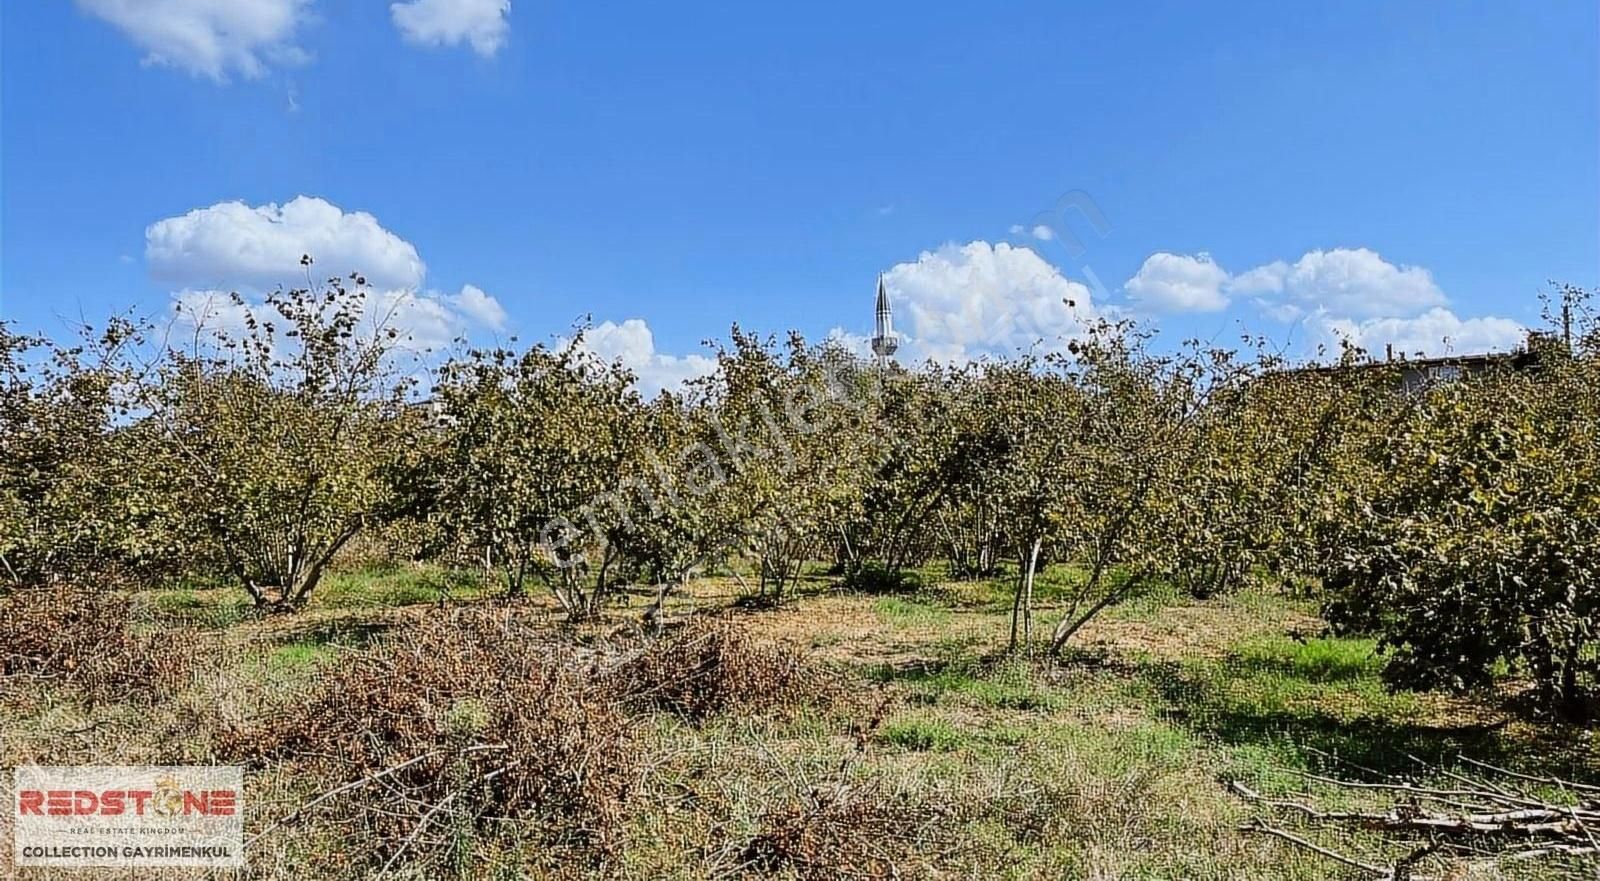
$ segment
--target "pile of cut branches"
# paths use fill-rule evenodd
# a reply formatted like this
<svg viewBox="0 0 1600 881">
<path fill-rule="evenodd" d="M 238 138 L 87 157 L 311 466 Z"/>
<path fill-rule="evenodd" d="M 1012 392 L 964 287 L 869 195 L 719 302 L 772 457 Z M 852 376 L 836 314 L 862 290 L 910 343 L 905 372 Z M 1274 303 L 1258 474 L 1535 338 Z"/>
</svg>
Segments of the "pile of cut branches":
<svg viewBox="0 0 1600 881">
<path fill-rule="evenodd" d="M 465 609 L 427 619 L 389 634 L 373 647 L 350 653 L 313 688 L 262 722 L 218 736 L 220 754 L 235 761 L 291 763 L 306 776 L 336 783 L 278 819 L 255 836 L 314 817 L 353 843 L 332 853 L 340 860 L 369 859 L 383 876 L 395 870 L 434 871 L 516 842 L 494 838 L 508 829 L 507 818 L 519 819 L 551 862 L 601 862 L 614 855 L 624 829 L 638 764 L 630 723 L 609 695 L 596 685 L 577 652 L 548 640 L 547 629 L 511 610 Z"/>
<path fill-rule="evenodd" d="M 764 873 L 788 874 L 800 879 L 887 879 L 937 876 L 934 866 L 968 844 L 957 833 L 963 812 L 969 805 L 946 803 L 893 793 L 878 785 L 837 782 L 800 793 L 760 817 L 758 834 L 744 847 L 740 867 Z"/>
<path fill-rule="evenodd" d="M 1384 832 L 1412 841 L 1416 846 L 1403 857 L 1387 865 L 1360 860 L 1259 817 L 1241 827 L 1243 831 L 1272 836 L 1384 881 L 1420 881 L 1441 876 L 1426 874 L 1423 868 L 1442 859 L 1479 868 L 1539 859 L 1594 860 L 1600 853 L 1600 786 L 1516 772 L 1460 755 L 1458 770 L 1434 769 L 1430 777 L 1445 781 L 1433 785 L 1381 774 L 1372 780 L 1354 780 L 1296 771 L 1310 784 L 1391 797 L 1387 805 L 1369 810 L 1323 810 L 1307 795 L 1267 797 L 1239 780 L 1230 782 L 1229 790 L 1245 800 L 1270 810 L 1275 817 L 1294 817 L 1305 825 Z"/>
<path fill-rule="evenodd" d="M 601 679 L 626 706 L 667 710 L 697 722 L 726 711 L 791 713 L 804 706 L 825 706 L 844 697 L 840 683 L 825 670 L 810 662 L 803 653 L 787 645 L 763 643 L 742 626 L 729 618 L 696 616 L 666 636 L 646 643 L 642 649 L 614 665 Z"/>
</svg>

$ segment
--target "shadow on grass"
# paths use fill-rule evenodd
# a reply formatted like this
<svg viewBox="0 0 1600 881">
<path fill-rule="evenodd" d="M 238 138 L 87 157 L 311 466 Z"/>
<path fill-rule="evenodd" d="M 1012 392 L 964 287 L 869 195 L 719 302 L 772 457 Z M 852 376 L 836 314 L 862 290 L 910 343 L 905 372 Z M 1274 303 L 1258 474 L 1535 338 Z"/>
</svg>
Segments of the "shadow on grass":
<svg viewBox="0 0 1600 881">
<path fill-rule="evenodd" d="M 912 569 L 892 570 L 878 563 L 870 561 L 843 573 L 837 584 L 837 589 L 842 592 L 870 595 L 906 595 L 921 592 L 931 583 L 926 574 L 919 570 Z"/>
<path fill-rule="evenodd" d="M 1061 706 L 1061 696 L 1039 680 L 1036 670 L 1025 660 L 1004 652 L 974 653 L 971 643 L 948 642 L 942 645 L 938 657 L 912 659 L 873 667 L 866 671 L 867 678 L 880 683 L 898 683 L 909 688 L 908 698 L 912 704 L 932 705 L 953 701 L 957 703 L 1000 709 L 1033 712 L 1049 711 Z"/>
<path fill-rule="evenodd" d="M 1160 716 L 1193 732 L 1233 746 L 1288 747 L 1284 752 L 1310 767 L 1347 774 L 1354 768 L 1381 775 L 1414 775 L 1426 768 L 1453 767 L 1459 754 L 1529 772 L 1571 775 L 1582 768 L 1580 737 L 1563 744 L 1543 740 L 1538 746 L 1505 735 L 1510 719 L 1463 720 L 1459 723 L 1418 721 L 1401 712 L 1385 716 L 1383 704 L 1348 713 L 1325 709 L 1303 692 L 1288 700 L 1278 700 L 1276 695 L 1244 694 L 1227 684 L 1251 683 L 1253 678 L 1282 676 L 1284 664 L 1270 659 L 1234 659 L 1210 669 L 1180 662 L 1159 662 L 1140 665 L 1140 675 L 1153 685 L 1162 703 Z M 1333 694 L 1355 701 L 1361 694 Z M 1338 757 L 1334 763 L 1323 755 Z"/>
<path fill-rule="evenodd" d="M 1336 658 L 1325 663 L 1306 663 L 1296 658 L 1266 657 L 1253 657 L 1238 660 L 1236 665 L 1246 672 L 1282 677 L 1297 677 L 1311 683 L 1327 684 L 1352 683 L 1367 678 L 1373 668 L 1370 663 L 1360 661 L 1352 662 Z"/>
<path fill-rule="evenodd" d="M 282 631 L 277 634 L 274 641 L 280 644 L 302 644 L 323 647 L 335 646 L 349 648 L 360 648 L 369 647 L 385 634 L 394 628 L 396 622 L 363 620 L 329 620 L 310 623 L 306 626 Z"/>
<path fill-rule="evenodd" d="M 203 588 L 181 587 L 153 593 L 153 612 L 155 619 L 163 623 L 184 625 L 204 630 L 220 630 L 259 616 L 259 611 L 255 609 L 242 590 L 209 587 Z"/>
</svg>

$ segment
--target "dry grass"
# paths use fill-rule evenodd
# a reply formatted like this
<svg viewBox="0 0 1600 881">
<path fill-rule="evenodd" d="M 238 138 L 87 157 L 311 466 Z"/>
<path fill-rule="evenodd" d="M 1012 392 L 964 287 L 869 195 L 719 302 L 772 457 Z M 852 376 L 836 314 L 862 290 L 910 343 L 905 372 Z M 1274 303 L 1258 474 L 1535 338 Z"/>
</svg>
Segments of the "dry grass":
<svg viewBox="0 0 1600 881">
<path fill-rule="evenodd" d="M 0 695 L 0 754 L 6 762 L 246 761 L 249 765 L 251 878 L 354 878 L 384 875 L 418 878 L 1071 878 L 1319 879 L 1338 876 L 1324 859 L 1237 830 L 1251 814 L 1217 782 L 1241 778 L 1269 793 L 1294 789 L 1282 769 L 1320 768 L 1313 746 L 1363 764 L 1403 760 L 1406 752 L 1458 748 L 1523 769 L 1567 755 L 1588 735 L 1516 724 L 1480 730 L 1459 722 L 1508 712 L 1489 703 L 1387 695 L 1359 644 L 1289 639 L 1316 626 L 1305 602 L 1261 593 L 1197 602 L 1174 596 L 1115 608 L 1086 634 L 1093 644 L 1070 663 L 995 663 L 1006 617 L 982 585 L 946 585 L 894 599 L 810 593 L 777 610 L 719 616 L 737 592 L 719 583 L 693 586 L 673 610 L 701 612 L 659 641 L 613 641 L 617 620 L 585 629 L 561 626 L 536 603 L 416 604 L 392 609 L 355 595 L 334 609 L 212 626 L 216 662 L 184 688 L 94 700 L 65 674 L 25 673 L 43 695 L 30 709 Z M 180 638 L 170 616 L 128 623 L 120 609 L 97 619 L 134 645 Z M 1409 845 L 1376 835 L 1316 839 L 1375 861 Z M 1571 866 L 1528 867 L 1502 877 L 1570 877 Z M 376 582 L 374 597 L 408 593 Z"/>
<path fill-rule="evenodd" d="M 696 616 L 666 637 L 651 642 L 606 672 L 606 683 L 628 706 L 670 711 L 692 720 L 702 720 L 724 712 L 793 712 L 803 707 L 825 704 L 838 697 L 841 691 L 834 676 L 786 645 L 761 642 L 737 622 L 725 617 Z"/>
<path fill-rule="evenodd" d="M 638 759 L 627 721 L 608 694 L 593 681 L 586 659 L 552 640 L 550 630 L 505 611 L 470 610 L 435 616 L 389 635 L 373 648 L 355 652 L 320 680 L 310 694 L 271 717 L 222 738 L 223 754 L 257 763 L 288 762 L 331 784 L 371 781 L 321 805 L 323 823 L 344 829 L 385 864 L 433 864 L 449 855 L 465 831 L 476 834 L 506 818 L 523 820 L 547 847 L 557 847 L 569 859 L 602 860 L 613 851 L 633 787 Z"/>
<path fill-rule="evenodd" d="M 802 879 L 878 879 L 931 877 L 937 875 L 937 864 L 963 845 L 959 829 L 963 806 L 919 800 L 888 792 L 877 786 L 840 784 L 812 790 L 772 808 L 759 819 L 759 830 L 740 854 L 745 867 L 763 872 L 786 871 Z"/>
<path fill-rule="evenodd" d="M 1111 614 L 1094 619 L 1075 638 L 1075 645 L 1088 650 L 1108 650 L 1126 654 L 1139 653 L 1156 659 L 1221 658 L 1242 641 L 1268 634 L 1313 633 L 1323 628 L 1320 619 L 1303 611 L 1291 608 L 1275 608 L 1270 616 L 1252 616 L 1239 607 L 1238 599 L 1215 598 L 1188 604 L 1170 606 L 1149 617 L 1130 617 Z"/>
<path fill-rule="evenodd" d="M 136 698 L 149 700 L 159 691 L 182 688 L 192 671 L 200 645 L 191 631 L 177 629 L 154 633 L 136 632 L 130 602 L 122 593 L 61 586 L 19 589 L 0 598 L 0 683 L 57 683 L 80 691 L 90 703 Z"/>
</svg>

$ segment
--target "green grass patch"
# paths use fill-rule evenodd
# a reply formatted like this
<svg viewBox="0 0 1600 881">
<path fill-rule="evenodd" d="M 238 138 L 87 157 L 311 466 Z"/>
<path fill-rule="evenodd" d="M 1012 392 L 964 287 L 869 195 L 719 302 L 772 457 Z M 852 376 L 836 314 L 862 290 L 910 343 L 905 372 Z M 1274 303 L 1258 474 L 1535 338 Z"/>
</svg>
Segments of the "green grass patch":
<svg viewBox="0 0 1600 881">
<path fill-rule="evenodd" d="M 337 572 L 327 575 L 312 596 L 312 604 L 317 607 L 335 609 L 368 608 L 392 608 L 437 602 L 445 598 L 464 600 L 476 599 L 493 589 L 481 572 L 446 569 L 442 567 L 398 565 Z"/>
<path fill-rule="evenodd" d="M 156 617 L 172 622 L 205 629 L 222 629 L 238 624 L 253 613 L 253 604 L 242 588 L 213 587 L 201 588 L 184 586 L 152 592 L 151 601 Z"/>
<path fill-rule="evenodd" d="M 1035 604 L 1049 603 L 1069 599 L 1078 592 L 1087 581 L 1089 576 L 1089 571 L 1079 564 L 1056 564 L 1045 566 L 1035 574 L 1033 592 Z M 1007 590 L 1014 590 L 1014 584 Z"/>
<path fill-rule="evenodd" d="M 921 717 L 911 717 L 892 721 L 886 724 L 877 736 L 881 742 L 915 752 L 950 752 L 960 749 L 968 740 L 968 735 L 950 723 L 943 720 Z"/>
<path fill-rule="evenodd" d="M 995 577 L 967 582 L 950 582 L 945 584 L 943 593 L 950 604 L 978 608 L 995 613 L 1009 613 L 1014 601 L 1018 575 L 1013 566 Z M 1058 563 L 1045 566 L 1034 575 L 1033 597 L 1036 608 L 1069 604 L 1089 581 L 1090 570 L 1078 563 Z M 1140 585 L 1107 610 L 1105 614 L 1131 618 L 1152 618 L 1164 608 L 1185 600 L 1180 591 L 1166 582 L 1150 581 Z M 1104 577 L 1108 589 L 1126 578 L 1126 572 L 1111 570 Z"/>
<path fill-rule="evenodd" d="M 914 599 L 898 597 L 884 597 L 877 600 L 874 606 L 875 613 L 887 623 L 899 627 L 938 626 L 949 621 L 951 614 L 948 608 L 931 604 Z"/>
<path fill-rule="evenodd" d="M 1366 679 L 1375 680 L 1381 673 L 1383 662 L 1377 651 L 1376 641 L 1371 639 L 1333 638 L 1316 638 L 1297 640 L 1282 635 L 1271 635 L 1252 639 L 1239 646 L 1236 652 L 1241 662 L 1317 683 L 1346 682 Z"/>
<path fill-rule="evenodd" d="M 949 646 L 942 660 L 928 665 L 904 669 L 883 667 L 868 672 L 877 681 L 898 681 L 911 686 L 914 700 L 926 704 L 954 703 L 988 708 L 1027 711 L 1049 711 L 1065 703 L 1061 694 L 1036 682 L 1025 665 L 1020 662 L 1004 661 L 991 665 Z"/>
<path fill-rule="evenodd" d="M 1284 636 L 1246 640 L 1228 657 L 1156 662 L 1143 665 L 1142 672 L 1159 694 L 1156 704 L 1159 714 L 1202 736 L 1215 739 L 1225 746 L 1227 759 L 1240 766 L 1247 776 L 1265 774 L 1269 768 L 1311 767 L 1320 763 L 1322 754 L 1335 755 L 1361 766 L 1397 773 L 1415 772 L 1412 754 L 1433 762 L 1460 753 L 1492 757 L 1499 753 L 1494 732 L 1475 726 L 1439 726 L 1428 718 L 1420 695 L 1389 691 L 1381 680 L 1381 659 L 1374 657 L 1369 640 L 1311 640 L 1301 644 Z"/>
<path fill-rule="evenodd" d="M 329 644 L 310 642 L 296 642 L 276 647 L 268 655 L 265 662 L 267 672 L 275 674 L 298 674 L 313 671 L 332 658 L 337 650 Z"/>
<path fill-rule="evenodd" d="M 1153 621 L 1168 608 L 1189 601 L 1183 591 L 1169 582 L 1162 580 L 1147 580 L 1133 587 L 1127 595 L 1104 612 L 1107 617 L 1120 620 Z M 1112 573 L 1113 584 L 1126 580 L 1126 573 Z"/>
</svg>

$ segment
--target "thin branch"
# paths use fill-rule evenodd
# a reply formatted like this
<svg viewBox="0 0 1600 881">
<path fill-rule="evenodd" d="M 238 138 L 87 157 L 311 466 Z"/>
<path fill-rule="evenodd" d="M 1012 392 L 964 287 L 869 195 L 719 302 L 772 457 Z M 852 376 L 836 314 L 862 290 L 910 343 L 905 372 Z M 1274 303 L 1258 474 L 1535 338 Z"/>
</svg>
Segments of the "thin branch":
<svg viewBox="0 0 1600 881">
<path fill-rule="evenodd" d="M 1393 879 L 1394 873 L 1393 869 L 1384 868 L 1361 862 L 1357 860 L 1316 844 L 1304 838 L 1258 821 L 1253 821 L 1239 827 L 1240 831 L 1263 834 L 1276 837 L 1350 867 L 1365 871 L 1381 879 Z M 1422 881 L 1414 876 L 1412 881 Z"/>
</svg>

